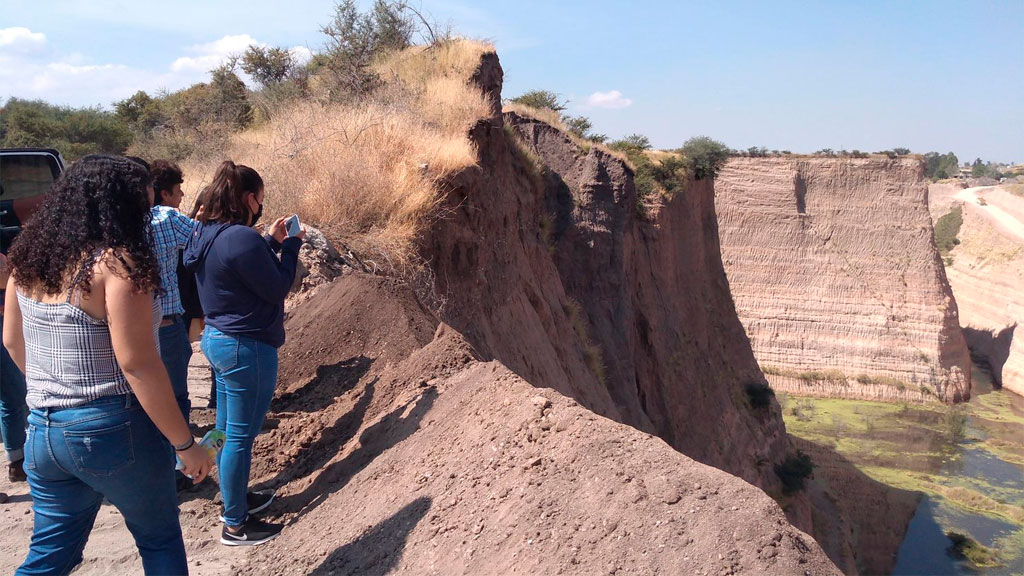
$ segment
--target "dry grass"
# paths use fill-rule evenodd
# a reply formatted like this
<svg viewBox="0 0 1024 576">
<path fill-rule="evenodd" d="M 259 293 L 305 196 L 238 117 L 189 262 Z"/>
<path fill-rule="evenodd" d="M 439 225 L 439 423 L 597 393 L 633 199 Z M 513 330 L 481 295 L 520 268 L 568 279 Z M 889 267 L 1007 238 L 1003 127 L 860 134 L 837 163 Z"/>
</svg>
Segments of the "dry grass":
<svg viewBox="0 0 1024 576">
<path fill-rule="evenodd" d="M 436 78 L 453 77 L 463 80 L 468 79 L 475 71 L 482 55 L 494 52 L 494 46 L 488 43 L 466 39 L 461 39 L 430 46 L 415 46 L 404 51 L 388 55 L 378 61 L 375 66 L 375 71 L 382 76 L 385 82 L 392 83 L 399 81 L 410 86 L 424 86 Z"/>
<path fill-rule="evenodd" d="M 477 162 L 477 152 L 468 139 L 468 129 L 490 111 L 479 89 L 466 83 L 488 46 L 470 41 L 453 41 L 432 49 L 415 47 L 394 55 L 379 64 L 385 85 L 373 95 L 354 104 L 323 104 L 302 100 L 276 114 L 270 122 L 234 136 L 223 156 L 257 169 L 266 182 L 265 210 L 268 218 L 297 212 L 302 220 L 345 240 L 352 248 L 381 260 L 382 266 L 404 274 L 413 261 L 412 243 L 436 213 L 440 183 Z M 192 198 L 211 178 L 222 157 L 191 157 L 185 164 L 187 191 Z"/>
</svg>

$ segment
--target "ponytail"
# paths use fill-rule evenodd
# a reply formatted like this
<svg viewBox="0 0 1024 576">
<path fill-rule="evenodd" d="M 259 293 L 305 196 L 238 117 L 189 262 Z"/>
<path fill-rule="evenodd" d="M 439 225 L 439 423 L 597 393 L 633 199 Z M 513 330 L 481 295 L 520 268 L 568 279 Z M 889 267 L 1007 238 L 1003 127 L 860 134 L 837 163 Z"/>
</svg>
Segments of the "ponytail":
<svg viewBox="0 0 1024 576">
<path fill-rule="evenodd" d="M 257 194 L 265 186 L 259 174 L 252 168 L 226 160 L 218 168 L 212 181 L 200 194 L 193 209 L 193 216 L 202 205 L 204 213 L 196 219 L 204 223 L 213 222 L 245 222 L 249 214 L 244 202 L 247 194 Z"/>
</svg>

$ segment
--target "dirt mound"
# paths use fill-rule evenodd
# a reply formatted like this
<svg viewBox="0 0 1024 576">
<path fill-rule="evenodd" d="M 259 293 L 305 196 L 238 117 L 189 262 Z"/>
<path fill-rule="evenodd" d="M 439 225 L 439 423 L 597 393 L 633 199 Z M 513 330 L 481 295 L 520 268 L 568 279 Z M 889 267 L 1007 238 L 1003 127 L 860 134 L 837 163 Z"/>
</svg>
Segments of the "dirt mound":
<svg viewBox="0 0 1024 576">
<path fill-rule="evenodd" d="M 271 510 L 290 526 L 273 546 L 258 548 L 235 565 L 243 573 L 379 574 L 402 570 L 418 573 L 652 573 L 683 570 L 688 573 L 838 573 L 812 539 L 788 525 L 780 508 L 761 491 L 743 481 L 687 458 L 656 438 L 597 415 L 552 390 L 538 390 L 497 362 L 484 363 L 461 335 L 432 318 L 402 286 L 377 278 L 351 273 L 297 309 L 289 322 L 289 341 L 282 350 L 282 386 L 270 416 L 279 423 L 257 440 L 254 479 L 279 487 L 279 499 Z M 308 358 L 332 337 L 336 339 L 318 371 L 310 373 Z"/>
</svg>

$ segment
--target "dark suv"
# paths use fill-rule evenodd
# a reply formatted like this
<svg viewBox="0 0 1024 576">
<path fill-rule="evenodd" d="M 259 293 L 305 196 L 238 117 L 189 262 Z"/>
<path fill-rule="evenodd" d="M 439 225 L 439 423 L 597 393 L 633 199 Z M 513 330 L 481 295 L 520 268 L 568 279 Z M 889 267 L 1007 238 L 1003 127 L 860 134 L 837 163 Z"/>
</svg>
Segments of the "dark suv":
<svg viewBox="0 0 1024 576">
<path fill-rule="evenodd" d="M 28 219 L 40 204 L 56 179 L 64 169 L 65 164 L 58 151 L 53 149 L 35 148 L 23 148 L 21 149 L 0 149 L 0 252 L 6 254 L 13 240 Z"/>
</svg>

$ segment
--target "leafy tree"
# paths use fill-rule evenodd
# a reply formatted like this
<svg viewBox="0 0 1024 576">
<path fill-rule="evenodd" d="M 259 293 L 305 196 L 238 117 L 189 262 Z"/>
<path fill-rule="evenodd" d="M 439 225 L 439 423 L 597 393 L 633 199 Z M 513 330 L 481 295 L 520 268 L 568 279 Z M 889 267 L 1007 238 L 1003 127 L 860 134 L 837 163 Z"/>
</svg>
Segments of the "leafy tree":
<svg viewBox="0 0 1024 576">
<path fill-rule="evenodd" d="M 230 124 L 239 129 L 246 127 L 252 121 L 252 109 L 247 98 L 248 91 L 245 85 L 234 72 L 231 66 L 225 65 L 214 69 L 211 73 L 211 92 L 212 117 L 218 121 Z"/>
<path fill-rule="evenodd" d="M 92 153 L 107 153 L 122 154 L 131 142 L 132 134 L 129 126 L 114 114 L 96 107 L 77 109 L 49 104 L 40 100 L 34 101 L 11 98 L 0 109 L 0 147 L 43 147 L 56 148 L 66 159 L 73 160 Z"/>
<path fill-rule="evenodd" d="M 250 45 L 241 58 L 240 63 L 242 70 L 262 86 L 269 86 L 278 84 L 288 78 L 292 73 L 296 64 L 294 57 L 290 51 L 277 47 L 266 48 Z"/>
<path fill-rule="evenodd" d="M 686 141 L 680 151 L 686 157 L 687 169 L 698 181 L 707 177 L 715 178 L 728 159 L 728 147 L 720 142 L 705 136 L 696 136 Z"/>
<path fill-rule="evenodd" d="M 590 120 L 583 116 L 566 116 L 562 118 L 570 132 L 580 138 L 585 138 L 585 136 L 592 128 L 592 124 Z"/>
<path fill-rule="evenodd" d="M 951 152 L 945 155 L 934 152 L 929 152 L 924 155 L 925 163 L 925 176 L 934 180 L 949 178 L 958 175 L 959 171 L 959 161 L 955 155 Z"/>
<path fill-rule="evenodd" d="M 162 109 L 160 101 L 151 97 L 144 91 L 138 91 L 132 96 L 124 100 L 119 101 L 114 104 L 115 114 L 123 121 L 137 131 L 146 132 L 152 129 L 166 121 L 166 115 Z"/>
<path fill-rule="evenodd" d="M 893 148 L 893 152 L 898 155 L 903 156 L 908 155 L 911 153 L 910 149 L 901 147 L 896 147 L 898 148 Z"/>
<path fill-rule="evenodd" d="M 648 150 L 652 148 L 650 141 L 646 136 L 634 133 L 627 136 L 619 140 L 614 141 L 608 145 L 609 147 L 616 150 L 625 151 L 634 150 L 639 151 Z"/>
<path fill-rule="evenodd" d="M 537 109 L 548 109 L 556 112 L 560 112 L 566 109 L 565 103 L 559 99 L 558 95 L 553 92 L 546 90 L 531 90 L 515 98 L 511 98 L 511 102 Z"/>
<path fill-rule="evenodd" d="M 343 0 L 336 5 L 334 17 L 330 23 L 320 29 L 329 38 L 325 52 L 310 63 L 314 69 L 326 69 L 333 73 L 334 80 L 344 92 L 361 93 L 368 91 L 377 83 L 378 78 L 370 69 L 373 60 L 378 54 L 410 47 L 415 27 L 412 17 L 407 13 L 405 3 L 376 0 L 371 11 L 361 14 L 354 0 Z"/>
<path fill-rule="evenodd" d="M 562 119 L 571 134 L 575 135 L 579 138 L 598 143 L 602 143 L 606 140 L 607 136 L 603 134 L 596 134 L 592 132 L 592 124 L 588 117 L 582 116 L 575 116 L 563 115 Z"/>
</svg>

